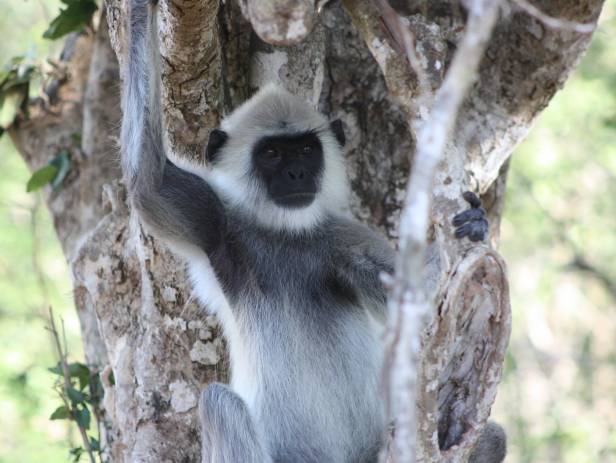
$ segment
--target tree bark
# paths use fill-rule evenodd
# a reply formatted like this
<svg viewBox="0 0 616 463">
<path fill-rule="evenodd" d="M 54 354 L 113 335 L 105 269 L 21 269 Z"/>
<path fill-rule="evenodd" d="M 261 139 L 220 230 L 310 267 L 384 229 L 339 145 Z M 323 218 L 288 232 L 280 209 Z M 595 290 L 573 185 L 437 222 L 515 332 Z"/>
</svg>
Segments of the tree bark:
<svg viewBox="0 0 616 463">
<path fill-rule="evenodd" d="M 64 57 L 68 78 L 57 86 L 50 105 L 32 102 L 29 119 L 18 119 L 8 133 L 31 169 L 38 169 L 63 149 L 71 151 L 71 170 L 59 191 L 44 193 L 72 274 L 87 361 L 108 373 L 113 370 L 115 385 L 106 380 L 103 408 L 105 457 L 112 462 L 199 461 L 200 441 L 195 409 L 199 390 L 210 381 L 225 381 L 228 373 L 224 342 L 215 319 L 194 303 L 182 264 L 142 229 L 129 210 L 117 160 L 117 130 L 119 118 L 119 89 L 124 43 L 125 0 L 108 0 L 96 31 L 71 38 Z M 160 0 L 160 27 L 165 117 L 169 147 L 179 156 L 200 161 L 208 135 L 223 115 L 267 81 L 278 81 L 345 124 L 348 168 L 354 193 L 353 213 L 396 240 L 399 213 L 416 143 L 408 124 L 408 104 L 421 111 L 415 99 L 418 80 L 399 56 L 400 45 L 383 27 L 378 10 L 362 16 L 360 7 L 372 7 L 361 0 L 330 3 L 301 17 L 310 22 L 302 41 L 286 48 L 266 43 L 251 31 L 251 24 L 264 22 L 249 7 L 260 2 L 240 2 L 247 21 L 236 3 L 207 0 Z M 480 68 L 479 80 L 464 103 L 447 154 L 434 185 L 431 234 L 439 251 L 428 264 L 428 271 L 437 277 L 437 309 L 424 332 L 420 385 L 418 439 L 426 450 L 425 461 L 451 461 L 466 456 L 487 416 L 496 391 L 509 329 L 509 313 L 506 274 L 502 260 L 494 250 L 452 242 L 450 219 L 460 209 L 459 194 L 469 188 L 482 193 L 492 224 L 492 245 L 497 244 L 508 157 L 579 60 L 591 35 L 549 27 L 515 7 L 501 16 Z M 427 77 L 432 90 L 440 86 L 466 18 L 457 2 L 408 2 L 405 11 L 428 70 Z M 542 0 L 535 5 L 549 15 L 577 22 L 595 22 L 603 0 Z M 275 34 L 288 34 L 288 29 L 271 10 L 267 19 L 276 22 Z M 287 8 L 305 8 L 314 2 L 279 2 Z M 275 43 L 293 43 L 298 38 L 279 40 L 259 31 L 261 36 Z M 438 434 L 451 444 L 443 454 L 438 449 Z"/>
</svg>

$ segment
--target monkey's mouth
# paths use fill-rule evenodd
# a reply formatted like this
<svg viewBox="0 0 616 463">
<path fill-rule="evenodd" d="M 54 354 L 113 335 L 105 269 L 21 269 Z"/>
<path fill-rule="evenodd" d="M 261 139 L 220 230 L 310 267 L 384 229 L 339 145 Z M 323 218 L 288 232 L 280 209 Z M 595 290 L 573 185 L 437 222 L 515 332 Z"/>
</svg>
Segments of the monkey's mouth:
<svg viewBox="0 0 616 463">
<path fill-rule="evenodd" d="M 314 201 L 315 197 L 315 193 L 307 192 L 296 192 L 273 198 L 274 202 L 278 205 L 287 208 L 296 209 L 306 207 L 310 205 Z"/>
</svg>

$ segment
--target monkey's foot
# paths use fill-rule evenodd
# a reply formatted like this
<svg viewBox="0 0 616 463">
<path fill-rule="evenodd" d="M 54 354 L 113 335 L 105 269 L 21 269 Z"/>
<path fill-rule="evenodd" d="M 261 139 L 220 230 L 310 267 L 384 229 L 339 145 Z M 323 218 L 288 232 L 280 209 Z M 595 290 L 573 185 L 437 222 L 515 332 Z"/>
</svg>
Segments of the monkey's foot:
<svg viewBox="0 0 616 463">
<path fill-rule="evenodd" d="M 463 193 L 463 198 L 470 204 L 471 208 L 456 215 L 453 219 L 452 223 L 456 228 L 455 233 L 455 237 L 460 239 L 466 237 L 475 242 L 483 241 L 487 235 L 489 227 L 486 217 L 486 212 L 482 205 L 481 201 L 477 195 L 470 191 Z"/>
</svg>

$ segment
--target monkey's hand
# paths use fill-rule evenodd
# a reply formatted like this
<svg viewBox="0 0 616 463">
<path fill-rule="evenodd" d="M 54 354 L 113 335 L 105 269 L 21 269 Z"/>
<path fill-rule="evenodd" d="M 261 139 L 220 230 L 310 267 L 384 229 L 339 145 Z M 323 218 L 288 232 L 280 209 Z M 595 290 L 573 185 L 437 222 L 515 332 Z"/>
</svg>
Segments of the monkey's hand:
<svg viewBox="0 0 616 463">
<path fill-rule="evenodd" d="M 470 204 L 471 208 L 456 215 L 453 219 L 452 223 L 456 228 L 455 233 L 455 237 L 460 239 L 466 237 L 475 242 L 483 241 L 487 235 L 489 227 L 486 217 L 486 212 L 482 205 L 481 201 L 477 195 L 470 191 L 463 193 L 463 198 Z"/>
</svg>

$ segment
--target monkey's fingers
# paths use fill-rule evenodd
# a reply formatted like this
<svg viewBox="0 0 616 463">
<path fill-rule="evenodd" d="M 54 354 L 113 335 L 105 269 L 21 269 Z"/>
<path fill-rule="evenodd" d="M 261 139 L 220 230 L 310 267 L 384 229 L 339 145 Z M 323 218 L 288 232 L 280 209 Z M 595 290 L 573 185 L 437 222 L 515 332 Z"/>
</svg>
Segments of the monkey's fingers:
<svg viewBox="0 0 616 463">
<path fill-rule="evenodd" d="M 485 218 L 485 210 L 482 208 L 474 208 L 462 212 L 453 217 L 452 224 L 457 227 L 462 225 L 467 222 L 472 221 L 480 220 Z"/>
<path fill-rule="evenodd" d="M 467 223 L 455 229 L 454 236 L 459 239 L 464 238 L 464 237 L 469 235 L 471 231 L 471 223 Z"/>
<path fill-rule="evenodd" d="M 488 223 L 486 219 L 482 219 L 475 222 L 470 223 L 471 227 L 471 231 L 469 234 L 469 239 L 474 242 L 482 241 L 486 238 L 488 231 Z"/>
<path fill-rule="evenodd" d="M 462 195 L 465 200 L 470 204 L 472 208 L 480 208 L 482 204 L 480 199 L 475 193 L 470 191 L 466 191 Z"/>
<path fill-rule="evenodd" d="M 488 223 L 486 219 L 480 219 L 472 222 L 468 222 L 456 228 L 454 234 L 456 238 L 460 239 L 466 237 L 468 237 L 471 241 L 476 242 L 483 241 L 487 235 L 488 229 Z"/>
</svg>

